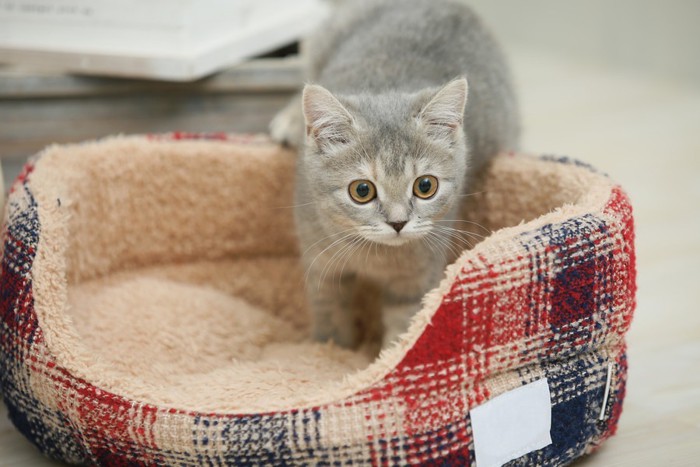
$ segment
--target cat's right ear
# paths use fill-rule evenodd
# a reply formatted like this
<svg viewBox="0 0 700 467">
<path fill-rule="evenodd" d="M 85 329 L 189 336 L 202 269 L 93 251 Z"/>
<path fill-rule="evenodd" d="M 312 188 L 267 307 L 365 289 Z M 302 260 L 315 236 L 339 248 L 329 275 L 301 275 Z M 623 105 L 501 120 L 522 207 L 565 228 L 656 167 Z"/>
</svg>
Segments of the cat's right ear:
<svg viewBox="0 0 700 467">
<path fill-rule="evenodd" d="M 466 78 L 463 77 L 450 82 L 437 92 L 428 103 L 424 106 L 419 115 L 419 121 L 426 127 L 428 135 L 437 140 L 445 141 L 449 143 L 454 141 L 459 129 L 462 128 L 468 90 L 468 84 Z"/>
<path fill-rule="evenodd" d="M 305 86 L 302 97 L 303 114 L 305 118 L 307 139 L 315 144 L 323 151 L 330 149 L 335 146 L 347 143 L 354 120 L 348 111 L 331 92 L 319 85 L 310 84 Z"/>
</svg>

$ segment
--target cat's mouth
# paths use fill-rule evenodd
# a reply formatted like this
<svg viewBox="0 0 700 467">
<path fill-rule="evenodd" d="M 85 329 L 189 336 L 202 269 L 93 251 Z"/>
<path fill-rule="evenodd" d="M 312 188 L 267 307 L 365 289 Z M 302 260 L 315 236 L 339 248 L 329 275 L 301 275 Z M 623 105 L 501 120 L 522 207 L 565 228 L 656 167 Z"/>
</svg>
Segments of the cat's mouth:
<svg viewBox="0 0 700 467">
<path fill-rule="evenodd" d="M 399 246 L 404 245 L 408 243 L 412 240 L 405 235 L 396 234 L 392 236 L 380 237 L 376 237 L 369 240 L 373 241 L 373 242 L 385 245 L 392 246 Z"/>
<path fill-rule="evenodd" d="M 399 232 L 387 229 L 382 231 L 363 235 L 367 240 L 376 243 L 391 246 L 401 246 L 420 239 L 425 238 L 426 232 L 422 231 L 418 231 L 411 229 L 405 229 Z"/>
</svg>

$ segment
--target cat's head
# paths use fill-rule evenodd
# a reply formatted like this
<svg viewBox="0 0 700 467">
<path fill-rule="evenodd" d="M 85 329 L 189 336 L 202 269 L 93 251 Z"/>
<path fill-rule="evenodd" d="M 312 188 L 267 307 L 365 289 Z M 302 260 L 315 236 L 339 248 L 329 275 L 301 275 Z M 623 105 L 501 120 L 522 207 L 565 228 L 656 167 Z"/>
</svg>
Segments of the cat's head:
<svg viewBox="0 0 700 467">
<path fill-rule="evenodd" d="M 464 110 L 467 98 L 467 80 L 461 77 L 438 89 L 429 89 L 413 94 L 398 93 L 336 96 L 319 85 L 307 85 L 303 94 L 303 107 L 306 123 L 306 146 L 302 161 L 307 192 L 311 194 L 321 222 L 330 230 L 354 232 L 366 240 L 388 245 L 399 245 L 425 236 L 435 227 L 435 223 L 453 211 L 462 189 L 467 163 L 467 149 L 463 127 Z"/>
</svg>

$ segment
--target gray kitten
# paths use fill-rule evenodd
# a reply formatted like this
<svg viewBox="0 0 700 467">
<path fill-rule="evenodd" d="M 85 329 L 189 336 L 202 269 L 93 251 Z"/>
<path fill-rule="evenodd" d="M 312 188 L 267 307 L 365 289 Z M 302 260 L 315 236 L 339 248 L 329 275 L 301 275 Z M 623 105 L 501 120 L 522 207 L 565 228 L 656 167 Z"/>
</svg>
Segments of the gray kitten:
<svg viewBox="0 0 700 467">
<path fill-rule="evenodd" d="M 358 337 L 349 296 L 357 280 L 374 284 L 382 289 L 383 305 L 384 347 L 406 330 L 411 316 L 420 309 L 423 295 L 438 284 L 459 232 L 453 228 L 463 194 L 469 191 L 470 180 L 498 151 L 516 148 L 519 130 L 517 104 L 506 63 L 496 42 L 469 8 L 456 0 L 377 0 L 344 3 L 327 25 L 305 44 L 309 64 L 308 77 L 313 82 L 272 121 L 271 132 L 277 140 L 305 147 L 298 161 L 296 188 L 296 219 L 307 275 L 307 289 L 313 316 L 313 337 L 321 342 L 330 339 L 343 346 L 354 347 Z"/>
</svg>

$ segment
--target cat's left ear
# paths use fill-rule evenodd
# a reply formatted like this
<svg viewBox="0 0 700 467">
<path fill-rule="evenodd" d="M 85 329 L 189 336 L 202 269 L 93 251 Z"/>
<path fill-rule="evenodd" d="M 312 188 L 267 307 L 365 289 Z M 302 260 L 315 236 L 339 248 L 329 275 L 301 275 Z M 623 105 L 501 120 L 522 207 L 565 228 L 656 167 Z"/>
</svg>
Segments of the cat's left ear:
<svg viewBox="0 0 700 467">
<path fill-rule="evenodd" d="M 463 77 L 453 80 L 447 84 L 435 94 L 432 98 L 422 109 L 418 115 L 419 122 L 426 127 L 428 134 L 435 139 L 452 141 L 458 133 L 458 131 L 463 125 L 464 113 L 467 100 L 468 86 L 467 79 Z"/>
<path fill-rule="evenodd" d="M 346 143 L 349 137 L 353 123 L 353 118 L 348 111 L 332 93 L 320 85 L 306 85 L 303 91 L 302 104 L 306 125 L 307 137 L 317 145 L 322 151 L 330 149 L 334 146 Z"/>
</svg>

